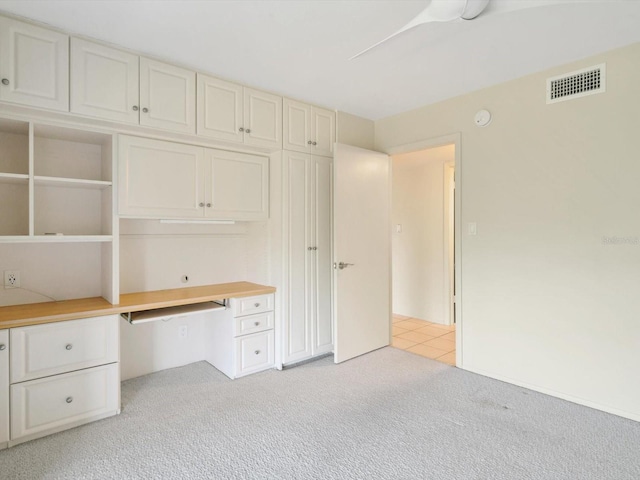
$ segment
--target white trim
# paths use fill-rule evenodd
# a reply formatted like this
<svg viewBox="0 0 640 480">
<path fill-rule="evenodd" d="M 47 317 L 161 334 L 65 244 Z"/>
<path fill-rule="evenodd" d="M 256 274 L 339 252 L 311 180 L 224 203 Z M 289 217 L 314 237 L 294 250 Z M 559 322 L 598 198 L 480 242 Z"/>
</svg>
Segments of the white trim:
<svg viewBox="0 0 640 480">
<path fill-rule="evenodd" d="M 443 204 L 444 208 L 443 223 L 443 236 L 444 254 L 443 271 L 444 289 L 443 312 L 443 318 L 449 325 L 453 325 L 455 317 L 454 312 L 454 287 L 453 283 L 455 278 L 454 270 L 455 266 L 455 245 L 451 244 L 455 237 L 455 213 L 452 207 L 456 205 L 454 199 L 455 191 L 455 160 L 447 160 L 443 166 Z"/>
</svg>

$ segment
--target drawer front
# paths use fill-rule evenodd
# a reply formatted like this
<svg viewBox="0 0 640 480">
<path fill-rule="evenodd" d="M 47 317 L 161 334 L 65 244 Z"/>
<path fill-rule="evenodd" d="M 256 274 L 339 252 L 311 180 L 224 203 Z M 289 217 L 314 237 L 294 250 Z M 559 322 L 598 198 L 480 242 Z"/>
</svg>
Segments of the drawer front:
<svg viewBox="0 0 640 480">
<path fill-rule="evenodd" d="M 238 377 L 266 369 L 274 366 L 274 338 L 273 329 L 265 332 L 248 335 L 236 338 L 236 377 Z"/>
<path fill-rule="evenodd" d="M 271 329 L 274 327 L 274 316 L 273 312 L 267 312 L 265 313 L 235 318 L 235 336 L 259 332 Z"/>
<path fill-rule="evenodd" d="M 62 427 L 68 424 L 80 423 L 84 420 L 88 421 L 94 417 L 117 410 L 119 406 L 119 364 L 112 364 L 32 381 L 11 385 L 11 436 L 12 440 Z"/>
<path fill-rule="evenodd" d="M 119 351 L 119 325 L 117 316 L 111 315 L 86 319 L 69 321 L 11 329 L 11 383 L 15 383 L 118 361 Z"/>
<path fill-rule="evenodd" d="M 265 295 L 261 295 L 249 297 L 237 298 L 233 299 L 233 311 L 235 317 L 255 314 L 274 310 L 274 294 L 267 294 Z"/>
</svg>

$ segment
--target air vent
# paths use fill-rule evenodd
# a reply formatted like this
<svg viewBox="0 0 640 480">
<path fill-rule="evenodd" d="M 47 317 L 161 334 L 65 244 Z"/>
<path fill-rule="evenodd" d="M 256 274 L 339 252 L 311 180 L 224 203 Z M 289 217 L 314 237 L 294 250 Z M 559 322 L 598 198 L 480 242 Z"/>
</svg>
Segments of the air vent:
<svg viewBox="0 0 640 480">
<path fill-rule="evenodd" d="M 599 93 L 605 92 L 605 64 L 601 64 L 595 66 L 554 77 L 547 79 L 547 104 L 573 99 Z"/>
</svg>

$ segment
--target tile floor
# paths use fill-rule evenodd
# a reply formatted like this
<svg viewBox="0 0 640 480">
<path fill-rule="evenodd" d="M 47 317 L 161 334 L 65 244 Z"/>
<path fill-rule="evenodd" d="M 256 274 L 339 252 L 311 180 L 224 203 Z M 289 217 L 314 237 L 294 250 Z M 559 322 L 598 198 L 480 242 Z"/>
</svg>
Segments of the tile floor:
<svg viewBox="0 0 640 480">
<path fill-rule="evenodd" d="M 455 366 L 455 359 L 456 355 L 455 346 L 455 325 L 451 326 L 441 325 L 418 319 L 395 314 L 393 316 L 392 346 L 398 348 L 432 359 Z"/>
</svg>

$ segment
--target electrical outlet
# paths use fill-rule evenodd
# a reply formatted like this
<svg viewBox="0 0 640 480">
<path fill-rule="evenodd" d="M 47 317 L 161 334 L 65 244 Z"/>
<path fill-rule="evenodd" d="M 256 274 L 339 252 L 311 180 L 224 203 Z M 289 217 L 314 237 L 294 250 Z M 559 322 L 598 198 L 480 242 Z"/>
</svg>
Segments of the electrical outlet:
<svg viewBox="0 0 640 480">
<path fill-rule="evenodd" d="M 4 283 L 5 289 L 15 288 L 19 288 L 21 284 L 20 279 L 20 272 L 16 270 L 8 270 L 4 272 Z"/>
<path fill-rule="evenodd" d="M 187 338 L 188 334 L 188 330 L 187 325 L 181 325 L 179 328 L 179 337 L 182 338 Z"/>
</svg>

